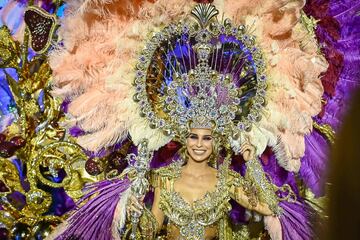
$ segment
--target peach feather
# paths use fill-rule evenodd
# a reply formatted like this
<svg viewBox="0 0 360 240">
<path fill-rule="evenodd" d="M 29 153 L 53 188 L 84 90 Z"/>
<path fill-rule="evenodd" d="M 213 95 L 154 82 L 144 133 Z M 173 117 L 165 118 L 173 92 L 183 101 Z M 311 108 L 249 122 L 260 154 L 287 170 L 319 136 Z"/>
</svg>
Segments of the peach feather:
<svg viewBox="0 0 360 240">
<path fill-rule="evenodd" d="M 151 129 L 146 119 L 139 116 L 139 105 L 132 101 L 134 72 L 138 56 L 152 32 L 159 30 L 168 23 L 182 19 L 188 14 L 195 3 L 187 0 L 158 0 L 153 3 L 145 0 L 87 0 L 83 1 L 69 0 L 67 11 L 59 33 L 64 45 L 53 51 L 50 56 L 50 64 L 53 70 L 53 95 L 71 101 L 68 110 L 68 127 L 76 125 L 82 128 L 86 134 L 77 138 L 77 142 L 86 149 L 96 151 L 114 144 L 130 136 L 133 142 L 137 145 L 143 137 L 149 139 L 149 149 L 155 150 L 169 142 L 171 138 L 164 135 L 161 130 Z M 304 0 L 252 0 L 215 0 L 214 4 L 218 6 L 225 17 L 229 17 L 236 24 L 247 24 L 249 33 L 254 34 L 265 55 L 267 62 L 268 88 L 267 105 L 261 113 L 263 118 L 247 135 L 249 141 L 257 147 L 257 155 L 261 154 L 267 146 L 272 147 L 279 164 L 287 170 L 297 172 L 300 167 L 300 160 L 305 151 L 304 136 L 312 130 L 312 119 L 321 109 L 321 99 L 323 92 L 320 75 L 327 67 L 326 61 L 318 55 L 316 43 L 299 21 L 300 12 L 305 2 Z M 282 240 L 281 225 L 277 217 L 265 217 L 264 223 L 272 239 Z M 113 235 L 117 236 L 117 222 L 125 216 L 124 207 L 126 202 L 117 204 L 114 223 L 112 227 Z M 223 19 L 221 14 L 218 19 Z"/>
<path fill-rule="evenodd" d="M 138 0 L 136 4 L 119 7 L 115 4 L 119 1 L 87 1 L 81 5 L 83 10 L 79 13 L 79 3 L 73 3 L 72 14 L 65 19 L 68 28 L 63 35 L 66 50 L 59 50 L 55 55 L 61 59 L 51 59 L 54 67 L 54 94 L 66 98 L 70 98 L 77 104 L 82 101 L 81 95 L 85 94 L 98 86 L 104 92 L 102 97 L 92 99 L 93 103 L 85 102 L 92 107 L 78 109 L 72 108 L 82 127 L 92 131 L 100 128 L 103 133 L 107 131 L 105 126 L 111 126 L 115 122 L 101 123 L 101 115 L 93 113 L 92 106 L 103 106 L 103 111 L 98 113 L 106 114 L 111 109 L 123 115 L 136 115 L 125 119 L 131 120 L 122 126 L 129 126 L 134 141 L 139 141 L 141 134 L 135 126 L 144 126 L 142 130 L 147 137 L 155 136 L 156 142 L 160 144 L 167 141 L 160 131 L 151 130 L 138 115 L 136 106 L 132 106 L 129 98 L 122 98 L 114 95 L 110 92 L 117 89 L 124 89 L 133 81 L 133 68 L 138 54 L 149 35 L 149 32 L 158 29 L 167 22 L 182 19 L 190 10 L 194 3 L 189 4 L 188 1 L 160 0 L 153 3 Z M 269 68 L 269 105 L 274 112 L 265 118 L 274 123 L 275 128 L 259 124 L 259 130 L 254 133 L 254 141 L 263 146 L 267 139 L 273 146 L 277 135 L 284 139 L 296 139 L 297 135 L 302 136 L 311 130 L 311 116 L 316 115 L 319 110 L 322 91 L 319 75 L 326 67 L 326 63 L 321 59 L 317 59 L 318 63 L 314 63 L 313 59 L 318 57 L 315 50 L 316 44 L 311 43 L 304 52 L 300 49 L 301 45 L 308 37 L 305 30 L 299 23 L 299 13 L 305 1 L 291 1 L 287 0 L 269 1 L 262 0 L 256 1 L 218 1 L 213 2 L 222 7 L 226 17 L 232 18 L 234 23 L 248 23 L 252 32 L 258 37 L 259 43 L 265 52 L 270 63 Z M 279 145 L 284 146 L 288 161 L 301 155 L 302 146 L 297 149 L 292 149 L 292 143 Z M 118 110 L 110 105 L 128 100 L 129 110 Z M 98 6 L 104 10 L 94 12 L 89 6 Z M 106 103 L 102 100 L 111 95 L 112 103 Z M 127 15 L 123 9 L 132 9 L 132 15 Z M 100 147 L 109 145 L 100 139 L 96 140 L 102 143 Z M 106 133 L 107 139 L 118 139 L 111 137 L 111 133 Z M 110 121 L 119 121 L 120 118 L 111 117 Z M 70 31 L 76 26 L 81 29 Z M 91 21 L 88 17 L 96 15 Z M 285 35 L 294 31 L 296 34 Z M 254 8 L 251 4 L 261 6 Z M 295 52 L 297 57 L 291 57 Z M 89 47 L 95 51 L 88 51 Z M 91 59 L 94 55 L 98 59 Z M 102 15 L 101 11 L 108 12 Z M 266 132 L 263 137 L 261 132 Z"/>
<path fill-rule="evenodd" d="M 65 48 L 54 51 L 50 61 L 54 71 L 54 89 L 53 94 L 72 101 L 69 106 L 70 122 L 78 124 L 87 134 L 78 138 L 78 142 L 86 148 L 93 150 L 111 145 L 117 140 L 124 138 L 133 115 L 140 118 L 134 111 L 133 103 L 129 100 L 129 95 L 127 99 L 111 94 L 111 90 L 120 89 L 124 92 L 129 93 L 127 86 L 133 81 L 133 69 L 131 65 L 135 62 L 138 52 L 147 37 L 147 32 L 160 26 L 165 22 L 181 19 L 191 8 L 187 1 L 168 1 L 160 0 L 154 4 L 143 1 L 138 1 L 132 5 L 126 0 L 120 8 L 117 1 L 86 1 L 81 3 L 74 1 L 70 1 L 67 16 L 63 22 L 65 26 L 61 32 Z M 156 136 L 157 142 L 166 142 L 159 140 L 165 136 L 159 131 L 147 129 L 143 131 L 149 131 L 149 136 Z M 128 102 L 127 107 L 114 107 L 121 102 Z M 102 94 L 95 94 L 94 89 L 102 89 Z M 130 15 L 126 13 L 129 9 L 136 14 Z M 117 125 L 116 131 L 111 131 L 113 125 Z M 107 103 L 104 99 L 111 99 L 112 103 Z M 100 117 L 108 115 L 114 113 L 108 118 Z M 134 21 L 128 21 L 131 17 Z M 91 142 L 91 138 L 97 139 Z M 148 23 L 151 18 L 152 24 Z M 114 117 L 119 115 L 123 117 Z"/>
<path fill-rule="evenodd" d="M 278 217 L 272 216 L 265 216 L 264 218 L 264 222 L 265 228 L 268 232 L 272 240 L 282 240 L 282 226 L 280 221 Z"/>
</svg>

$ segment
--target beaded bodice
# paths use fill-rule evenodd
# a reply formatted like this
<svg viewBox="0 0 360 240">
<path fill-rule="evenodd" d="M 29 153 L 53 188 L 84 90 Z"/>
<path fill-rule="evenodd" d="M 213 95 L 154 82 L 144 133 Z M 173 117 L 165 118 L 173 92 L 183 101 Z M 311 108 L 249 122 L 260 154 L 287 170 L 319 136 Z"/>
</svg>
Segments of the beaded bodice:
<svg viewBox="0 0 360 240">
<path fill-rule="evenodd" d="M 230 198 L 227 185 L 226 180 L 223 174 L 221 174 L 221 170 L 218 171 L 218 181 L 216 185 L 216 189 L 214 191 L 206 193 L 201 199 L 195 201 L 191 204 L 184 200 L 180 193 L 174 191 L 173 183 L 180 175 L 179 169 L 176 169 L 176 166 L 172 166 L 164 171 L 174 171 L 172 177 L 167 179 L 167 187 L 165 186 L 161 188 L 160 201 L 160 208 L 168 218 L 171 224 L 173 224 L 179 229 L 181 238 L 179 239 L 199 240 L 204 238 L 206 228 L 217 224 L 219 220 L 226 216 L 231 207 L 229 203 Z M 171 176 L 168 172 L 167 176 Z"/>
</svg>

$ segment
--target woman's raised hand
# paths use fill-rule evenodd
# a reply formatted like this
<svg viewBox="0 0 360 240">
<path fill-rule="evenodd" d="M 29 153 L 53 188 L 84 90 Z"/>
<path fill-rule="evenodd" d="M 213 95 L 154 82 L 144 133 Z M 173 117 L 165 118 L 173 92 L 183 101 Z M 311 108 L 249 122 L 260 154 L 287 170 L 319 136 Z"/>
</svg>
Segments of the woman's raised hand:
<svg viewBox="0 0 360 240">
<path fill-rule="evenodd" d="M 143 199 L 145 198 L 139 199 L 138 199 L 133 195 L 131 195 L 127 203 L 126 212 L 127 210 L 127 216 L 131 217 L 130 216 L 135 212 L 139 217 L 142 213 L 143 207 Z"/>
<path fill-rule="evenodd" d="M 255 156 L 255 147 L 251 144 L 248 142 L 246 142 L 242 144 L 240 148 L 240 152 L 242 155 L 244 160 L 247 161 L 248 161 L 254 158 Z"/>
</svg>

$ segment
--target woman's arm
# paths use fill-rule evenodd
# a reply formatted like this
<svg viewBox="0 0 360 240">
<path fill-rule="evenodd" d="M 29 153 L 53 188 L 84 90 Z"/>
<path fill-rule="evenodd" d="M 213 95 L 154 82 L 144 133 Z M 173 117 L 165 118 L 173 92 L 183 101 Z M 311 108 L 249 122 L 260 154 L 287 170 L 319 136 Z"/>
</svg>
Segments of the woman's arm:
<svg viewBox="0 0 360 240">
<path fill-rule="evenodd" d="M 272 215 L 274 214 L 272 210 L 270 209 L 268 204 L 263 202 L 258 201 L 258 199 L 255 192 L 251 194 L 251 193 L 246 194 L 242 186 L 236 187 L 237 186 L 233 186 L 230 188 L 230 192 L 234 200 L 242 206 L 247 209 L 255 211 L 263 215 Z"/>
<path fill-rule="evenodd" d="M 233 179 L 231 180 L 239 183 L 238 184 L 234 184 L 230 190 L 233 197 L 238 203 L 248 209 L 253 210 L 263 215 L 274 215 L 274 209 L 276 213 L 278 206 L 278 201 L 277 197 L 263 171 L 255 156 L 256 148 L 247 141 L 240 146 L 240 153 L 245 161 L 246 167 L 247 168 L 246 173 L 245 179 L 239 174 L 232 174 Z M 261 180 L 261 183 L 257 182 Z"/>
<path fill-rule="evenodd" d="M 155 239 L 157 234 L 161 230 L 164 220 L 164 216 L 163 212 L 159 209 L 160 195 L 160 188 L 156 186 L 154 195 L 154 199 L 151 211 L 143 205 L 143 199 L 138 199 L 133 196 L 131 196 L 128 203 L 127 212 L 127 216 L 129 216 L 128 221 L 127 227 L 123 239 L 128 239 L 131 229 L 131 224 L 130 217 L 132 212 L 135 212 L 141 215 L 139 220 L 140 220 L 137 231 L 136 236 L 137 234 L 137 238 L 146 239 Z"/>
<path fill-rule="evenodd" d="M 164 215 L 160 208 L 159 209 L 160 199 L 160 186 L 159 186 L 155 188 L 154 197 L 154 199 L 151 212 L 152 212 L 157 222 L 158 226 L 157 231 L 160 231 L 162 227 L 164 219 Z"/>
</svg>

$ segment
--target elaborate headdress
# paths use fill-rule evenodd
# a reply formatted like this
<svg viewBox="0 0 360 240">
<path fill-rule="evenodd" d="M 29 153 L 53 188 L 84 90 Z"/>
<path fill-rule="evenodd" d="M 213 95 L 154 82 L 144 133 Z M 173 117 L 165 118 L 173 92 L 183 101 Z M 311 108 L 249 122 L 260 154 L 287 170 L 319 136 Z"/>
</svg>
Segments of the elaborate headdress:
<svg viewBox="0 0 360 240">
<path fill-rule="evenodd" d="M 266 76 L 264 75 L 265 65 L 260 49 L 255 45 L 255 37 L 247 33 L 245 25 L 233 26 L 229 19 L 221 23 L 215 19 L 219 11 L 212 5 L 208 4 L 200 4 L 195 7 L 191 13 L 194 18 L 188 17 L 177 23 L 172 23 L 153 35 L 146 45 L 139 58 L 134 84 L 136 89 L 135 100 L 139 102 L 141 115 L 147 118 L 152 128 L 161 128 L 167 136 L 186 132 L 189 124 L 193 128 L 212 128 L 220 134 L 229 135 L 251 129 L 251 124 L 259 120 L 260 116 L 259 112 L 265 103 Z"/>
<path fill-rule="evenodd" d="M 225 119 L 217 118 L 213 123 L 225 133 L 231 135 L 229 129 L 240 131 L 244 129 L 249 141 L 257 147 L 257 154 L 261 154 L 267 146 L 272 147 L 281 166 L 290 171 L 299 171 L 300 159 L 304 154 L 304 136 L 312 130 L 312 119 L 321 109 L 321 98 L 323 90 L 319 75 L 328 66 L 319 54 L 316 42 L 299 19 L 303 1 L 265 2 L 251 8 L 248 1 L 215 1 L 214 4 L 222 15 L 232 20 L 218 21 L 216 10 L 208 4 L 196 8 L 192 14 L 195 18 L 188 15 L 195 3 L 183 0 L 159 0 L 152 3 L 127 1 L 122 4 L 113 3 L 107 6 L 94 2 L 99 11 L 93 12 L 93 7 L 73 1 L 68 7 L 71 17 L 66 17 L 63 32 L 59 33 L 63 40 L 64 47 L 51 53 L 50 60 L 54 78 L 54 95 L 70 101 L 68 112 L 71 120 L 69 124 L 78 126 L 85 134 L 77 137 L 77 142 L 88 150 L 96 151 L 122 141 L 129 135 L 135 144 L 139 144 L 142 138 L 149 138 L 149 149 L 157 149 L 170 141 L 180 126 L 179 121 L 186 122 L 193 109 L 199 110 L 192 101 L 199 97 L 195 85 L 199 84 L 195 68 L 201 64 L 197 46 L 204 42 L 210 49 L 207 63 L 209 68 L 207 72 L 210 76 L 206 100 L 216 99 L 213 109 L 217 112 L 228 110 Z M 98 16 L 96 21 L 89 23 L 85 20 L 93 14 Z M 238 149 L 239 141 L 232 141 L 233 150 Z M 279 7 L 284 14 L 275 18 Z M 177 106 L 174 113 L 167 106 Z M 237 108 L 229 108 L 239 100 Z M 232 84 L 237 92 L 230 91 Z M 267 106 L 260 110 L 265 101 Z M 164 23 L 174 23 L 164 27 Z M 80 29 L 73 32 L 69 28 Z M 88 49 L 94 49 L 90 55 Z M 202 31 L 206 35 L 197 34 Z"/>
</svg>

